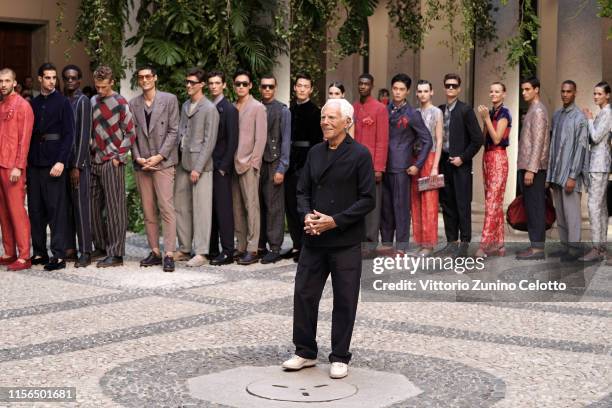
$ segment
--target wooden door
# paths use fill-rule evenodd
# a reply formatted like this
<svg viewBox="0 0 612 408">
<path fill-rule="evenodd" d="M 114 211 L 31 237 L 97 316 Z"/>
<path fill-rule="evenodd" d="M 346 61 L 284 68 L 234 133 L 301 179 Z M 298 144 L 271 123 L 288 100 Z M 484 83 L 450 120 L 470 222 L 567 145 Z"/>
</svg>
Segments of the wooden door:
<svg viewBox="0 0 612 408">
<path fill-rule="evenodd" d="M 31 27 L 27 25 L 8 23 L 0 23 L 0 67 L 7 67 L 13 69 L 16 73 L 18 82 L 23 84 L 24 78 L 31 75 Z"/>
</svg>

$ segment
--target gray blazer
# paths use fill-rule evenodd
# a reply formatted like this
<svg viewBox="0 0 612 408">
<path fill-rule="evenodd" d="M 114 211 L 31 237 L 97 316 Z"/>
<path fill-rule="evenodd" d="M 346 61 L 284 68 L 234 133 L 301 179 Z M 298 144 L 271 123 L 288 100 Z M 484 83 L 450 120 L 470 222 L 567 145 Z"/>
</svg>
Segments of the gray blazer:
<svg viewBox="0 0 612 408">
<path fill-rule="evenodd" d="M 189 112 L 191 101 L 187 100 L 183 105 L 181 111 L 179 127 L 179 144 L 182 154 L 181 165 L 187 171 L 196 171 L 200 173 L 204 171 L 213 171 L 213 164 L 212 155 L 217 139 L 219 124 L 219 114 L 214 104 L 205 97 L 201 98 L 191 115 Z"/>
<path fill-rule="evenodd" d="M 130 100 L 129 104 L 130 110 L 133 115 L 136 131 L 136 139 L 131 149 L 134 161 L 139 158 L 148 158 L 157 154 L 161 154 L 164 158 L 159 165 L 160 168 L 167 168 L 178 164 L 178 156 L 177 143 L 179 119 L 179 110 L 178 101 L 175 95 L 165 92 L 157 91 L 152 109 L 149 130 L 147 128 L 145 114 L 145 102 L 142 94 Z M 139 169 L 141 165 L 135 164 L 135 168 Z"/>
<path fill-rule="evenodd" d="M 588 171 L 593 173 L 598 172 L 605 173 L 609 172 L 611 163 L 610 152 L 610 140 L 612 129 L 612 109 L 609 103 L 599 112 L 594 120 L 588 120 L 591 146 L 589 158 L 590 161 Z"/>
</svg>

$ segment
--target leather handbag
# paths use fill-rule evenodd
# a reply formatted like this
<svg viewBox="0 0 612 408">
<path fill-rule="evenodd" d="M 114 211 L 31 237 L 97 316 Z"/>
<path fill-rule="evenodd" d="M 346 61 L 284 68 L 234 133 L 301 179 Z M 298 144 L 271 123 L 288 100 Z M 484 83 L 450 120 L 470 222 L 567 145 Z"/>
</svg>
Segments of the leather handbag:
<svg viewBox="0 0 612 408">
<path fill-rule="evenodd" d="M 445 185 L 444 176 L 442 173 L 433 177 L 429 176 L 425 177 L 422 177 L 417 180 L 418 190 L 419 192 L 442 188 Z"/>
<path fill-rule="evenodd" d="M 527 218 L 523 195 L 518 195 L 509 206 L 506 213 L 506 220 L 513 229 L 521 231 L 527 231 Z M 545 211 L 545 216 L 546 230 L 550 229 L 556 220 L 556 215 L 551 193 L 549 189 L 546 190 Z"/>
</svg>

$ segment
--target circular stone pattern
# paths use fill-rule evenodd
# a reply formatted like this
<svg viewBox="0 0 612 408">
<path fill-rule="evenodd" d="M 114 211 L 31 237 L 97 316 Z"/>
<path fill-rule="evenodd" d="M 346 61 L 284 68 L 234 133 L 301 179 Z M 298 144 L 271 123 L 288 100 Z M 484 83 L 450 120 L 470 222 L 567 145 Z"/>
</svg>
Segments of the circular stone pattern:
<svg viewBox="0 0 612 408">
<path fill-rule="evenodd" d="M 320 370 L 315 371 L 311 370 L 310 371 L 317 374 L 307 377 L 301 376 L 299 383 L 292 381 L 290 377 L 286 375 L 263 380 L 255 381 L 247 385 L 246 389 L 249 394 L 262 398 L 279 401 L 304 402 L 327 402 L 341 399 L 349 397 L 357 393 L 357 387 L 349 383 L 337 381 L 332 381 L 329 376 L 325 377 Z"/>
</svg>

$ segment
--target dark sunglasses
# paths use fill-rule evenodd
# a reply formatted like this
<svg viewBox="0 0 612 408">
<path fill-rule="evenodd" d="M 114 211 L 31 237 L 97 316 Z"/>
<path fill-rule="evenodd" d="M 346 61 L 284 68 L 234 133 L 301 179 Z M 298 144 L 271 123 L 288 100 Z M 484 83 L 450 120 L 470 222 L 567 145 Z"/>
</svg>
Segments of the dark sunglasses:
<svg viewBox="0 0 612 408">
<path fill-rule="evenodd" d="M 154 75 L 152 74 L 145 74 L 143 75 L 137 75 L 137 79 L 140 81 L 145 80 L 149 80 L 153 79 Z"/>
<path fill-rule="evenodd" d="M 250 82 L 246 81 L 236 81 L 235 80 L 234 85 L 236 88 L 243 87 L 248 87 L 250 84 Z"/>
<path fill-rule="evenodd" d="M 200 81 L 185 80 L 184 84 L 186 85 L 184 86 L 194 86 L 201 83 Z"/>
<path fill-rule="evenodd" d="M 451 83 L 445 83 L 444 86 L 447 89 L 457 89 L 459 88 L 459 84 Z"/>
<path fill-rule="evenodd" d="M 260 85 L 260 88 L 266 90 L 271 90 L 275 89 L 275 85 L 271 84 L 264 84 Z"/>
</svg>

